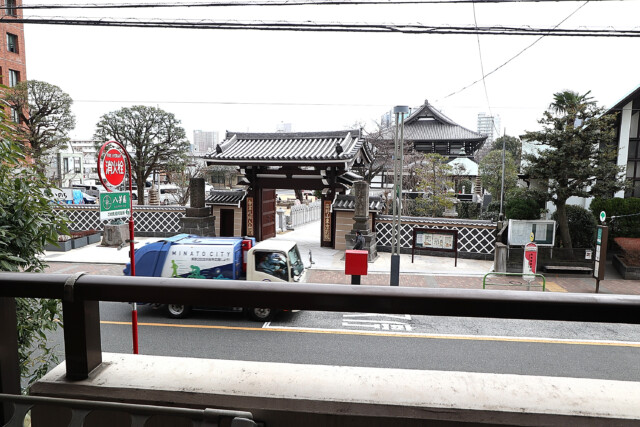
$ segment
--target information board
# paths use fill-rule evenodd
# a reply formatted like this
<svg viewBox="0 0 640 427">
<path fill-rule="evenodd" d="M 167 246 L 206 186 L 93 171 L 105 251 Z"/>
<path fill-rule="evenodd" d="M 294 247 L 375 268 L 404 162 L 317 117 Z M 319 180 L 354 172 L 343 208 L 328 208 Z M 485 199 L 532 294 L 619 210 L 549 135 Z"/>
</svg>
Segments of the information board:
<svg viewBox="0 0 640 427">
<path fill-rule="evenodd" d="M 415 251 L 417 249 L 424 249 L 438 251 L 451 252 L 455 252 L 455 266 L 457 266 L 457 230 L 436 229 L 418 228 L 414 228 L 413 232 L 412 261 L 413 262 Z"/>
<path fill-rule="evenodd" d="M 552 220 L 509 220 L 508 235 L 508 244 L 511 246 L 524 246 L 533 241 L 529 238 L 533 234 L 534 237 L 533 242 L 539 246 L 554 246 L 555 242 L 555 234 L 556 222 Z"/>
</svg>

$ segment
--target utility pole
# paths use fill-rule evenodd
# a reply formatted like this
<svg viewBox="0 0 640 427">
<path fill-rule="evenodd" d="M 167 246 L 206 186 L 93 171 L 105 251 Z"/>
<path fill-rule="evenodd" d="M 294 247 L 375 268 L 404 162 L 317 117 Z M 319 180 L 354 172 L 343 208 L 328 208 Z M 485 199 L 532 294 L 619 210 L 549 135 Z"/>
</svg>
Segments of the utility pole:
<svg viewBox="0 0 640 427">
<path fill-rule="evenodd" d="M 393 210 L 392 247 L 391 263 L 390 286 L 399 286 L 400 259 L 401 241 L 402 184 L 403 172 L 403 143 L 404 117 L 409 111 L 409 106 L 397 106 L 393 109 L 396 123 L 394 137 L 394 197 Z"/>
</svg>

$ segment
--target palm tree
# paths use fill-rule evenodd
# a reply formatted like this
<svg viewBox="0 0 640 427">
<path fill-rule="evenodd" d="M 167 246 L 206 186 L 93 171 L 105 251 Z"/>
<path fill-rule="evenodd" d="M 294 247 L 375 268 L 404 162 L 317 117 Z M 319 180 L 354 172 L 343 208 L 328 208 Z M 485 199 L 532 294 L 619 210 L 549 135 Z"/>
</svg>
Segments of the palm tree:
<svg viewBox="0 0 640 427">
<path fill-rule="evenodd" d="M 568 90 L 561 92 L 554 93 L 554 101 L 550 104 L 549 108 L 557 114 L 571 116 L 575 118 L 581 113 L 584 113 L 587 108 L 597 105 L 596 103 L 590 95 L 591 90 L 583 94 Z"/>
</svg>

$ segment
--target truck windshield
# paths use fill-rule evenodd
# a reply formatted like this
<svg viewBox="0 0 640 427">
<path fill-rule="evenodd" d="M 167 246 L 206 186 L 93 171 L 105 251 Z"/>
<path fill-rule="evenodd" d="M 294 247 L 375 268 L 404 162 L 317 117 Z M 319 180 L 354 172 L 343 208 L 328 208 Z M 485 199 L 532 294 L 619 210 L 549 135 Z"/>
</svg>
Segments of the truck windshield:
<svg viewBox="0 0 640 427">
<path fill-rule="evenodd" d="M 290 263 L 292 270 L 292 276 L 299 276 L 303 273 L 304 269 L 304 265 L 301 258 L 297 245 L 296 245 L 291 249 L 289 250 L 288 255 Z"/>
</svg>

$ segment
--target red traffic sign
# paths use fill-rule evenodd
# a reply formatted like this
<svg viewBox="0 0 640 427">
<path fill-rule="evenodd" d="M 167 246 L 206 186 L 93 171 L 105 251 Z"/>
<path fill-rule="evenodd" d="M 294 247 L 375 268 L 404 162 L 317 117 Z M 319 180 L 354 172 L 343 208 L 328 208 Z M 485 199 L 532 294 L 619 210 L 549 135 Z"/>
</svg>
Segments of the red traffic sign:
<svg viewBox="0 0 640 427">
<path fill-rule="evenodd" d="M 107 182 L 114 187 L 120 186 L 124 180 L 126 168 L 125 167 L 125 160 L 123 155 L 118 149 L 113 148 L 107 151 L 107 152 L 102 160 L 102 170 L 104 171 L 104 175 Z"/>
</svg>

